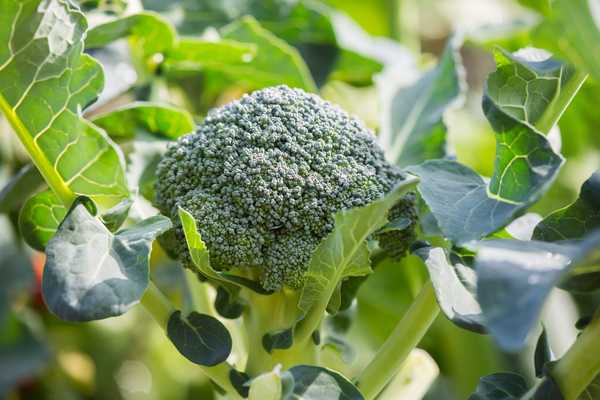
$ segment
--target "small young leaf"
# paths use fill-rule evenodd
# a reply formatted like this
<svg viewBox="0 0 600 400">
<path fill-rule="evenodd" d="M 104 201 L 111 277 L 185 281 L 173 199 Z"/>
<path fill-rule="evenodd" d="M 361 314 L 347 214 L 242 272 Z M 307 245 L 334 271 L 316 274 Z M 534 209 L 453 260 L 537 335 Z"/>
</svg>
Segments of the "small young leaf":
<svg viewBox="0 0 600 400">
<path fill-rule="evenodd" d="M 322 367 L 303 365 L 298 365 L 285 372 L 284 375 L 289 374 L 293 379 L 293 386 L 289 392 L 283 392 L 282 400 L 314 400 L 333 399 L 356 400 L 364 400 L 363 396 L 357 388 L 348 380 L 340 374 L 332 370 Z"/>
<path fill-rule="evenodd" d="M 537 321 L 542 306 L 551 289 L 557 285 L 569 272 L 574 273 L 579 269 L 584 269 L 589 265 L 598 265 L 600 242 L 600 231 L 591 234 L 579 243 L 558 244 L 533 241 L 501 240 L 491 240 L 480 242 L 476 259 L 477 287 L 477 298 L 485 316 L 486 326 L 505 350 L 515 351 L 522 347 L 528 334 Z"/>
<path fill-rule="evenodd" d="M 46 248 L 47 259 L 45 264 L 42 285 L 43 297 L 50 311 L 66 321 L 89 321 L 121 315 L 138 303 L 148 284 L 148 263 L 152 242 L 157 236 L 171 227 L 170 219 L 162 216 L 154 216 L 113 235 L 98 219 L 92 216 L 83 204 L 77 204 L 71 209 Z"/>
<path fill-rule="evenodd" d="M 52 191 L 46 190 L 35 195 L 27 200 L 21 209 L 19 216 L 19 228 L 22 235 L 27 244 L 38 251 L 43 251 L 49 241 L 54 235 L 60 224 L 66 215 L 68 210 L 61 202 Z"/>
<path fill-rule="evenodd" d="M 245 309 L 245 305 L 232 295 L 229 290 L 226 289 L 221 286 L 217 286 L 217 293 L 214 304 L 215 309 L 222 317 L 230 319 L 236 319 L 240 317 Z"/>
<path fill-rule="evenodd" d="M 403 166 L 418 164 L 429 159 L 443 158 L 446 154 L 446 128 L 443 118 L 445 110 L 450 106 L 461 102 L 465 90 L 464 73 L 459 52 L 462 41 L 456 36 L 449 40 L 447 46 L 436 67 L 426 73 L 410 86 L 398 88 L 392 98 L 389 112 L 386 116 L 388 125 L 382 131 L 380 138 L 383 147 L 386 151 L 387 158 L 396 165 Z"/>
<path fill-rule="evenodd" d="M 229 379 L 232 385 L 237 392 L 241 396 L 245 398 L 249 396 L 249 391 L 248 382 L 250 381 L 250 377 L 246 373 L 238 371 L 234 369 L 230 369 L 229 374 Z"/>
<path fill-rule="evenodd" d="M 197 227 L 196 222 L 192 214 L 179 207 L 179 215 L 189 252 L 193 262 L 199 273 L 200 273 L 208 278 L 227 283 L 246 287 L 260 294 L 271 294 L 272 292 L 266 290 L 257 282 L 249 279 L 224 272 L 217 271 L 212 268 L 210 264 L 210 258 L 209 251 L 202 239 Z"/>
<path fill-rule="evenodd" d="M 118 141 L 132 140 L 142 134 L 147 134 L 165 139 L 174 140 L 186 134 L 192 133 L 195 125 L 191 115 L 186 111 L 169 106 L 152 103 L 140 102 L 136 102 L 101 115 L 94 118 L 93 121 L 96 125 L 104 129 L 110 137 Z"/>
<path fill-rule="evenodd" d="M 520 400 L 522 396 L 526 393 L 528 389 L 525 380 L 519 375 L 511 373 L 495 373 L 481 378 L 475 392 L 469 398 L 469 400 Z"/>
<path fill-rule="evenodd" d="M 432 248 L 428 246 L 423 246 L 413 252 L 422 259 L 427 267 L 436 295 L 437 301 L 447 318 L 460 327 L 479 333 L 485 333 L 484 320 L 481 308 L 475 297 L 475 293 L 471 290 L 476 286 L 475 272 L 469 268 L 461 264 L 454 265 L 449 262 L 445 251 L 441 248 Z M 470 284 L 465 286 L 464 280 Z"/>
<path fill-rule="evenodd" d="M 260 375 L 253 379 L 251 382 L 248 396 L 249 400 L 281 400 L 282 396 L 282 380 L 281 375 L 277 367 L 274 371 L 268 372 Z"/>
<path fill-rule="evenodd" d="M 127 218 L 133 202 L 131 199 L 127 198 L 108 210 L 99 217 L 109 231 L 114 232 L 118 230 Z"/>
<path fill-rule="evenodd" d="M 285 329 L 278 331 L 265 334 L 262 339 L 262 344 L 265 350 L 270 353 L 275 349 L 286 349 L 290 348 L 293 344 L 293 329 Z"/>
<path fill-rule="evenodd" d="M 226 327 L 218 320 L 208 315 L 195 312 L 190 313 L 187 317 L 182 318 L 181 311 L 176 311 L 170 316 L 167 327 L 167 334 L 169 338 L 181 354 L 191 361 L 197 364 L 207 366 L 213 366 L 225 361 L 231 352 L 232 344 L 232 339 Z"/>
</svg>

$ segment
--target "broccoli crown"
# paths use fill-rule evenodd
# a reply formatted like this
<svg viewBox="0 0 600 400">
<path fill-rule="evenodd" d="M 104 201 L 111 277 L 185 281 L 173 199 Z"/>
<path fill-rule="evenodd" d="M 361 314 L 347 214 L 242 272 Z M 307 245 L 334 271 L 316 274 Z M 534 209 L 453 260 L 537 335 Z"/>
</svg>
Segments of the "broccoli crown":
<svg viewBox="0 0 600 400">
<path fill-rule="evenodd" d="M 197 221 L 199 230 L 210 252 L 211 264 L 218 269 L 237 267 L 259 269 L 264 289 L 277 290 L 284 284 L 294 288 L 300 287 L 311 255 L 318 244 L 333 228 L 333 214 L 337 211 L 366 204 L 384 195 L 403 176 L 399 169 L 387 163 L 372 134 L 356 119 L 332 104 L 298 89 L 278 86 L 257 91 L 225 106 L 212 110 L 194 133 L 181 138 L 167 150 L 157 169 L 156 206 L 174 220 L 178 248 L 174 249 L 185 264 L 189 264 L 183 233 L 177 217 L 178 205 L 193 214 Z"/>
</svg>

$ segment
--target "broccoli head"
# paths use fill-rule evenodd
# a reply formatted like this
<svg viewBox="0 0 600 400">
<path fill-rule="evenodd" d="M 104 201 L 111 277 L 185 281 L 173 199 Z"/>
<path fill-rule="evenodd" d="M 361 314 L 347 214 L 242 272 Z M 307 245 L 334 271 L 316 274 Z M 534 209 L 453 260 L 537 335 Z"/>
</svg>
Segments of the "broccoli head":
<svg viewBox="0 0 600 400">
<path fill-rule="evenodd" d="M 364 205 L 384 195 L 404 176 L 398 169 L 387 162 L 373 135 L 356 119 L 332 104 L 298 89 L 279 86 L 257 91 L 227 105 L 211 111 L 194 133 L 181 138 L 168 149 L 157 168 L 156 206 L 174 220 L 176 240 L 171 240 L 172 249 L 186 265 L 190 263 L 181 226 L 178 220 L 178 206 L 195 216 L 199 231 L 209 250 L 212 267 L 218 269 L 237 267 L 258 269 L 264 289 L 277 290 L 283 285 L 299 288 L 312 253 L 318 244 L 333 228 L 333 214 L 340 210 Z"/>
</svg>

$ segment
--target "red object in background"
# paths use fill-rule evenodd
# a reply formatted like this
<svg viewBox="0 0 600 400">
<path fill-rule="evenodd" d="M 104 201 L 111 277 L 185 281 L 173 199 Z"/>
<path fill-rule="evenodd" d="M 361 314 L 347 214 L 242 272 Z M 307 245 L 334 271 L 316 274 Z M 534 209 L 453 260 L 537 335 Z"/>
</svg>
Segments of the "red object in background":
<svg viewBox="0 0 600 400">
<path fill-rule="evenodd" d="M 43 272 L 46 258 L 44 253 L 36 252 L 32 257 L 31 261 L 32 263 L 32 267 L 35 277 L 35 281 L 34 286 L 32 289 L 32 295 L 33 305 L 36 307 L 44 307 L 41 288 Z"/>
</svg>

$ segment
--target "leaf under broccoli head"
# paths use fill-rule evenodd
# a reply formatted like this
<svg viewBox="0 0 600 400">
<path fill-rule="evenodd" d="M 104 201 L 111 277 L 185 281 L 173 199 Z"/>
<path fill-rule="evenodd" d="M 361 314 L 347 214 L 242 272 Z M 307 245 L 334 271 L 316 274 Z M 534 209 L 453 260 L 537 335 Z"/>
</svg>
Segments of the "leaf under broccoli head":
<svg viewBox="0 0 600 400">
<path fill-rule="evenodd" d="M 170 244 L 185 264 L 191 265 L 178 215 L 178 207 L 188 210 L 198 223 L 198 229 L 210 252 L 210 263 L 217 269 L 237 267 L 258 269 L 264 289 L 277 290 L 283 285 L 298 289 L 302 284 L 311 255 L 321 240 L 333 229 L 335 212 L 365 205 L 383 196 L 405 175 L 386 161 L 371 132 L 344 111 L 314 95 L 284 86 L 278 86 L 258 91 L 211 112 L 195 133 L 184 137 L 170 147 L 157 168 L 156 205 L 162 212 L 171 217 L 175 225 L 175 239 Z"/>
</svg>

